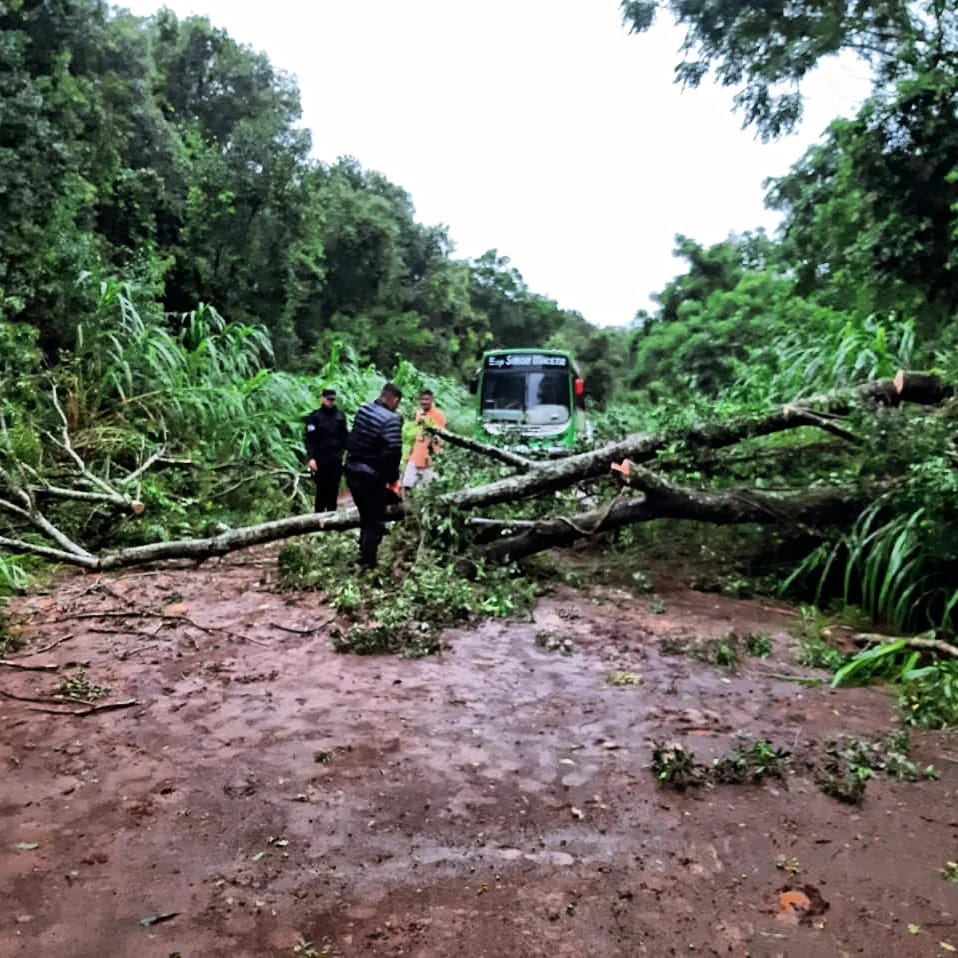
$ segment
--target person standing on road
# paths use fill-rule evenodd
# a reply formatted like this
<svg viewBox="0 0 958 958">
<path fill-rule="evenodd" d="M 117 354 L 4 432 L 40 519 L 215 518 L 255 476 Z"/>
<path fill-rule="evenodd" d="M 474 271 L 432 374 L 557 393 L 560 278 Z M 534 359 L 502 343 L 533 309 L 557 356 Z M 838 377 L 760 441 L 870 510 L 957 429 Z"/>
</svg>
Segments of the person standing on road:
<svg viewBox="0 0 958 958">
<path fill-rule="evenodd" d="M 441 451 L 442 445 L 438 439 L 428 433 L 424 426 L 429 425 L 439 429 L 444 429 L 446 424 L 445 414 L 434 403 L 434 392 L 425 388 L 420 394 L 419 401 L 420 407 L 416 415 L 416 422 L 420 427 L 417 432 L 410 451 L 402 482 L 403 488 L 410 489 L 418 484 L 426 485 L 435 478 L 435 473 L 433 457 Z"/>
<path fill-rule="evenodd" d="M 328 387 L 322 390 L 321 406 L 310 413 L 306 420 L 305 433 L 305 443 L 307 455 L 307 464 L 315 485 L 315 512 L 335 511 L 343 472 L 343 459 L 348 437 L 348 428 L 345 416 L 336 404 L 337 396 L 335 388 Z"/>
<path fill-rule="evenodd" d="M 402 455 L 402 420 L 396 410 L 402 398 L 401 390 L 392 383 L 386 383 L 376 401 L 361 404 L 354 420 L 347 447 L 346 482 L 360 515 L 360 565 L 366 569 L 375 569 L 377 562 L 378 548 L 385 532 L 385 514 L 390 492 L 398 494 L 399 469 Z"/>
</svg>

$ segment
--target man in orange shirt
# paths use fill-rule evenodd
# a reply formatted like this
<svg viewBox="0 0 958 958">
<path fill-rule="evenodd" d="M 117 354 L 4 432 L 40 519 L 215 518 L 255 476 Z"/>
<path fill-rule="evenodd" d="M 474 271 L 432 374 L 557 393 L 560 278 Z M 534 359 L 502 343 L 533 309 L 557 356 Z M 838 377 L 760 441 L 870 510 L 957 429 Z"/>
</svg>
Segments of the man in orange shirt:
<svg viewBox="0 0 958 958">
<path fill-rule="evenodd" d="M 418 484 L 427 485 L 435 476 L 433 456 L 441 452 L 441 442 L 423 429 L 419 429 L 410 451 L 402 482 L 403 488 L 410 489 Z M 419 399 L 420 408 L 416 415 L 416 423 L 422 425 L 426 423 L 439 429 L 445 429 L 446 418 L 443 412 L 434 405 L 434 395 L 431 390 L 426 389 L 421 392 Z"/>
</svg>

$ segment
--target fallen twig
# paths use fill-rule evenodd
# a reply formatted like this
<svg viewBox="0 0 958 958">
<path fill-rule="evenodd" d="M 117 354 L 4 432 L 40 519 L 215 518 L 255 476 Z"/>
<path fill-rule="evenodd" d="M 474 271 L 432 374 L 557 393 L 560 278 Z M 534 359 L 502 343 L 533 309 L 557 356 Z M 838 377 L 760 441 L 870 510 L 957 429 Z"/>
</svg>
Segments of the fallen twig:
<svg viewBox="0 0 958 958">
<path fill-rule="evenodd" d="M 275 622 L 271 622 L 270 626 L 282 631 L 300 635 L 309 635 L 314 633 L 320 631 L 336 619 L 335 613 L 312 628 L 304 629 L 300 629 L 283 625 Z"/>
<path fill-rule="evenodd" d="M 268 647 L 268 644 L 222 627 L 205 626 L 182 614 L 168 614 L 161 611 L 144 609 L 127 611 L 82 612 L 71 615 L 72 619 L 123 618 L 152 618 L 161 619 L 163 623 L 160 628 L 170 623 L 181 622 L 210 635 L 219 634 Z M 159 632 L 152 634 L 136 629 L 120 629 L 98 628 L 93 627 L 89 631 L 104 634 L 133 634 L 146 635 L 152 638 L 156 638 Z"/>
<path fill-rule="evenodd" d="M 853 641 L 856 646 L 865 648 L 900 641 L 904 641 L 906 647 L 916 649 L 935 651 L 948 656 L 958 658 L 958 645 L 935 638 L 935 630 L 931 630 L 918 636 L 910 638 L 906 638 L 875 633 L 858 633 L 853 637 Z"/>
<path fill-rule="evenodd" d="M 138 700 L 133 699 L 124 701 L 99 705 L 91 705 L 86 708 L 78 710 L 49 709 L 40 707 L 38 708 L 29 708 L 30 711 L 42 712 L 47 714 L 66 715 L 76 717 L 80 717 L 96 713 L 118 710 L 133 707 L 139 704 Z"/>
<path fill-rule="evenodd" d="M 100 627 L 95 626 L 87 628 L 87 631 L 94 634 L 119 635 L 139 635 L 146 636 L 150 638 L 156 638 L 156 635 L 139 629 L 128 628 Z"/>
<path fill-rule="evenodd" d="M 74 633 L 69 633 L 58 640 L 38 650 L 33 650 L 23 653 L 23 657 L 43 654 L 52 650 L 62 644 L 74 638 Z"/>
<path fill-rule="evenodd" d="M 768 671 L 761 669 L 754 669 L 755 672 L 765 677 L 781 681 L 793 682 L 811 687 L 816 687 L 826 684 L 826 679 L 808 676 L 802 676 L 785 673 L 780 673 Z"/>
<path fill-rule="evenodd" d="M 163 616 L 163 613 L 155 612 L 148 610 L 135 609 L 128 611 L 88 611 L 73 613 L 66 613 L 73 619 L 119 618 Z"/>
<path fill-rule="evenodd" d="M 168 622 L 173 621 L 178 621 L 183 622 L 202 632 L 212 635 L 219 633 L 228 637 L 250 642 L 266 648 L 270 648 L 269 644 L 248 636 L 230 630 L 225 628 L 212 626 L 208 627 L 198 623 L 184 615 L 167 615 L 160 613 L 151 613 L 160 617 Z"/>
<path fill-rule="evenodd" d="M 31 703 L 54 704 L 62 705 L 79 704 L 92 706 L 94 704 L 87 700 L 73 699 L 69 699 L 61 697 L 44 697 L 24 696 L 13 693 L 6 690 L 0 689 L 0 695 L 16 701 Z"/>
<path fill-rule="evenodd" d="M 132 656 L 144 651 L 147 651 L 153 649 L 153 645 L 143 645 L 130 650 L 125 650 L 116 655 L 116 658 L 121 661 L 124 661 Z"/>
<path fill-rule="evenodd" d="M 17 670 L 26 671 L 32 671 L 49 672 L 59 670 L 60 666 L 55 664 L 40 664 L 32 665 L 8 660 L 0 659 L 0 667 L 5 667 Z"/>
</svg>

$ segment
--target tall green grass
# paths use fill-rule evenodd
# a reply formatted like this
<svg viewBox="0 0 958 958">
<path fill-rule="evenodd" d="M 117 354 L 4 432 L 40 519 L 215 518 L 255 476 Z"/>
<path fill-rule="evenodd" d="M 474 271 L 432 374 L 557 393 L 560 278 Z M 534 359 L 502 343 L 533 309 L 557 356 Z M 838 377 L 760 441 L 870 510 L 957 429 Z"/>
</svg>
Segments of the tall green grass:
<svg viewBox="0 0 958 958">
<path fill-rule="evenodd" d="M 814 329 L 794 328 L 772 342 L 750 350 L 747 360 L 736 362 L 737 377 L 728 395 L 743 404 L 783 402 L 804 398 L 814 394 L 839 390 L 862 382 L 891 377 L 901 368 L 910 368 L 916 352 L 915 323 L 895 316 L 844 317 L 836 314 L 832 321 Z"/>
<path fill-rule="evenodd" d="M 295 374 L 274 369 L 271 340 L 264 328 L 230 323 L 208 303 L 181 315 L 139 311 L 129 285 L 113 280 L 101 283 L 96 309 L 79 327 L 74 351 L 64 356 L 52 375 L 72 444 L 93 472 L 119 481 L 149 455 L 162 449 L 167 457 L 188 461 L 192 466 L 152 470 L 140 479 L 136 493 L 151 504 L 148 521 L 125 527 L 125 534 L 144 536 L 187 535 L 215 524 L 217 514 L 230 523 L 252 521 L 308 506 L 311 485 L 305 481 L 303 434 L 305 416 L 320 404 L 320 393 L 327 384 L 337 387 L 340 406 L 350 420 L 362 402 L 376 398 L 387 377 L 398 383 L 406 395 L 401 412 L 413 416 L 421 388 L 432 388 L 453 429 L 470 430 L 475 410 L 464 386 L 449 377 L 427 375 L 405 360 L 387 373 L 359 363 L 349 342 L 332 339 L 330 352 L 313 374 Z M 62 425 L 50 399 L 50 384 L 36 359 L 29 400 L 10 405 L 5 446 L 0 452 L 10 466 L 19 458 L 45 473 L 75 474 L 75 465 L 47 437 L 60 435 Z M 70 529 L 93 524 L 102 535 L 105 519 L 78 505 L 51 502 L 47 505 Z"/>
<path fill-rule="evenodd" d="M 0 599 L 25 592 L 29 584 L 29 575 L 21 562 L 14 556 L 7 556 L 0 554 Z"/>
<path fill-rule="evenodd" d="M 881 497 L 859 516 L 851 530 L 832 544 L 823 544 L 814 550 L 783 584 L 782 591 L 786 592 L 802 579 L 817 578 L 815 601 L 821 605 L 836 588 L 836 579 L 840 575 L 840 594 L 845 605 L 858 605 L 878 624 L 897 631 L 933 626 L 945 632 L 952 632 L 958 603 L 958 589 L 948 578 L 949 570 L 941 565 L 929 549 L 924 533 L 926 526 L 926 510 L 923 506 L 909 513 L 890 514 L 888 497 Z"/>
</svg>

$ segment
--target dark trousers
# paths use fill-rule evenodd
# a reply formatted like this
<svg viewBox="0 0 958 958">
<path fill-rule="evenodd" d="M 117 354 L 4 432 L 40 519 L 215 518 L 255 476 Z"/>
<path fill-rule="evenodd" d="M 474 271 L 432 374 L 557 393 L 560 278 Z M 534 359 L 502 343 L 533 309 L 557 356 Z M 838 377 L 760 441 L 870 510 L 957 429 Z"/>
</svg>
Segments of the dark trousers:
<svg viewBox="0 0 958 958">
<path fill-rule="evenodd" d="M 384 481 L 377 476 L 347 472 L 347 484 L 360 516 L 360 563 L 367 568 L 375 568 L 379 545 L 385 533 L 385 515 L 387 503 L 387 492 Z"/>
<path fill-rule="evenodd" d="M 341 462 L 327 462 L 319 461 L 317 471 L 313 475 L 313 479 L 316 489 L 314 512 L 336 511 L 338 496 L 343 470 Z"/>
</svg>

